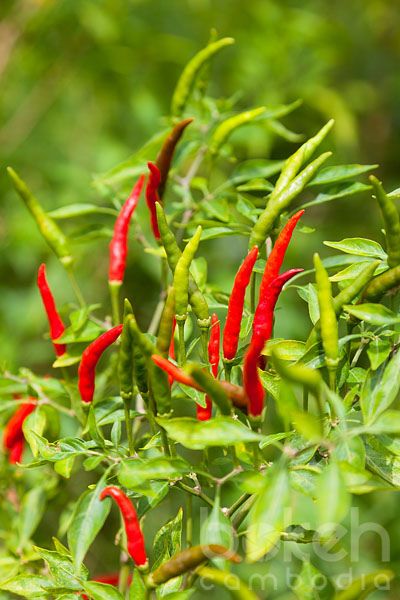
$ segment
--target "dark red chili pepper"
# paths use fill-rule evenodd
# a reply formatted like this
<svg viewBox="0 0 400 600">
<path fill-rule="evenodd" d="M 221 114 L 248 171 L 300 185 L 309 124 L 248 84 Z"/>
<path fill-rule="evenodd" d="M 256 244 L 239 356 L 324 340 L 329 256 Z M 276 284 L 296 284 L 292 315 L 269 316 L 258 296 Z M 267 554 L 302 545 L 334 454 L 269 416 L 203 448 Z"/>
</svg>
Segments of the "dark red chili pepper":
<svg viewBox="0 0 400 600">
<path fill-rule="evenodd" d="M 229 301 L 227 315 L 223 335 L 223 355 L 226 360 L 234 360 L 237 351 L 239 340 L 239 336 L 242 318 L 246 289 L 249 283 L 254 266 L 258 256 L 258 247 L 255 245 L 245 258 L 236 275 Z"/>
<path fill-rule="evenodd" d="M 217 379 L 220 356 L 220 323 L 217 315 L 214 313 L 211 319 L 210 339 L 208 345 L 208 356 L 213 376 Z M 206 395 L 206 407 L 203 407 L 197 404 L 197 419 L 204 421 L 210 419 L 212 415 L 212 401 L 210 397 Z"/>
<path fill-rule="evenodd" d="M 30 401 L 20 405 L 5 427 L 3 435 L 3 444 L 5 449 L 8 450 L 9 455 L 8 458 L 10 463 L 14 464 L 21 461 L 24 448 L 25 441 L 22 428 L 25 420 L 33 411 L 36 406 L 36 401 Z"/>
<path fill-rule="evenodd" d="M 291 217 L 281 231 L 278 236 L 266 263 L 260 286 L 260 298 L 264 295 L 266 287 L 278 276 L 289 244 L 294 230 L 299 220 L 305 212 L 304 210 L 300 210 Z"/>
<path fill-rule="evenodd" d="M 134 506 L 130 500 L 121 489 L 115 486 L 108 486 L 101 491 L 100 498 L 102 500 L 107 497 L 112 497 L 117 504 L 121 512 L 124 522 L 127 541 L 127 549 L 129 554 L 136 564 L 138 566 L 143 566 L 147 564 L 147 558 L 143 536 Z"/>
<path fill-rule="evenodd" d="M 102 334 L 95 340 L 84 350 L 78 370 L 78 386 L 82 400 L 87 403 L 93 400 L 95 385 L 95 372 L 96 366 L 103 352 L 111 345 L 115 342 L 122 332 L 123 325 L 121 324 L 109 330 Z"/>
<path fill-rule="evenodd" d="M 160 183 L 161 179 L 160 170 L 159 172 L 158 166 L 151 162 L 148 162 L 148 167 L 150 172 L 146 188 L 146 202 L 150 212 L 151 221 L 151 225 L 154 237 L 157 241 L 160 239 L 160 235 L 157 218 L 156 205 L 157 202 L 160 202 L 158 191 L 158 187 Z"/>
<path fill-rule="evenodd" d="M 243 376 L 244 389 L 249 400 L 249 413 L 253 416 L 257 416 L 261 414 L 263 408 L 265 392 L 260 379 L 258 371 L 258 366 L 260 357 L 265 344 L 271 338 L 273 327 L 273 319 L 275 306 L 282 288 L 285 283 L 295 275 L 303 270 L 301 269 L 292 269 L 275 278 L 264 290 L 263 296 L 260 299 L 254 317 L 252 338 L 244 359 Z"/>
<path fill-rule="evenodd" d="M 42 300 L 47 316 L 50 328 L 50 336 L 52 340 L 59 338 L 65 330 L 65 326 L 57 310 L 54 299 L 46 278 L 46 267 L 44 263 L 39 266 L 37 279 L 37 283 Z M 66 351 L 66 344 L 58 344 L 53 342 L 55 352 L 57 356 L 63 355 Z"/>
<path fill-rule="evenodd" d="M 203 392 L 205 390 L 187 373 L 162 356 L 154 354 L 151 357 L 154 363 L 172 377 L 173 380 Z M 240 408 L 244 408 L 248 406 L 247 397 L 243 388 L 226 381 L 221 381 L 219 382 L 234 405 Z"/>
<path fill-rule="evenodd" d="M 131 193 L 121 209 L 114 226 L 114 234 L 109 246 L 110 255 L 109 266 L 109 282 L 113 282 L 122 284 L 126 267 L 127 247 L 127 239 L 131 217 L 138 203 L 144 182 L 145 176 L 140 176 Z"/>
<path fill-rule="evenodd" d="M 156 159 L 156 164 L 160 172 L 160 183 L 158 187 L 158 191 L 160 199 L 163 197 L 168 175 L 175 149 L 186 128 L 193 120 L 192 118 L 187 118 L 176 124 L 168 135 L 164 142 Z"/>
</svg>

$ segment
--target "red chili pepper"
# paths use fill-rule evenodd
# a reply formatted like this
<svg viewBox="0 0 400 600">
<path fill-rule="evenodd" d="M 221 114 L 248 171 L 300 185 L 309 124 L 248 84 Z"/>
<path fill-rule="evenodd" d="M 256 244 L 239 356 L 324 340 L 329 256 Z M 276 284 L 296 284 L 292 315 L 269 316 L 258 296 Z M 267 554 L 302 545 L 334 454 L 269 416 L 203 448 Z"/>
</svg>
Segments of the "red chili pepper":
<svg viewBox="0 0 400 600">
<path fill-rule="evenodd" d="M 114 282 L 122 284 L 126 267 L 127 249 L 127 239 L 131 217 L 138 203 L 144 182 L 145 176 L 142 174 L 139 178 L 127 200 L 122 207 L 118 216 L 115 222 L 113 237 L 109 246 L 110 255 L 109 266 L 109 282 Z"/>
<path fill-rule="evenodd" d="M 47 316 L 50 328 L 50 336 L 52 340 L 59 338 L 65 330 L 65 326 L 57 310 L 54 299 L 46 278 L 46 267 L 44 263 L 39 266 L 37 279 L 37 283 L 42 300 Z M 59 356 L 63 355 L 66 351 L 66 344 L 58 344 L 53 342 L 56 355 Z"/>
<path fill-rule="evenodd" d="M 208 356 L 213 376 L 217 379 L 220 356 L 220 323 L 217 315 L 214 313 L 211 319 L 211 325 L 210 338 L 208 346 Z M 206 407 L 203 407 L 197 404 L 197 418 L 202 421 L 209 420 L 212 415 L 212 400 L 206 395 Z"/>
<path fill-rule="evenodd" d="M 294 230 L 299 220 L 305 212 L 304 210 L 300 210 L 291 217 L 281 231 L 278 236 L 266 263 L 260 286 L 260 297 L 263 297 L 265 290 L 278 275 L 284 259 L 286 251 L 290 242 Z"/>
<path fill-rule="evenodd" d="M 176 124 L 166 138 L 156 159 L 156 164 L 160 172 L 160 183 L 158 187 L 158 192 L 161 200 L 162 199 L 167 181 L 168 176 L 172 160 L 176 147 L 186 128 L 193 120 L 192 118 L 188 118 Z"/>
<path fill-rule="evenodd" d="M 4 430 L 3 437 L 3 443 L 5 448 L 9 450 L 14 446 L 15 442 L 19 440 L 21 437 L 23 438 L 22 428 L 24 420 L 32 413 L 36 406 L 36 402 L 30 401 L 31 402 L 26 402 L 20 405 L 15 412 L 8 422 Z"/>
<path fill-rule="evenodd" d="M 95 385 L 95 372 L 96 366 L 103 352 L 111 345 L 115 342 L 122 332 L 123 324 L 116 326 L 102 334 L 95 340 L 84 350 L 78 370 L 78 386 L 82 400 L 87 403 L 93 400 Z"/>
<path fill-rule="evenodd" d="M 115 486 L 108 486 L 101 491 L 100 498 L 102 500 L 107 497 L 112 497 L 117 504 L 121 512 L 124 522 L 127 541 L 127 549 L 129 554 L 138 566 L 142 566 L 147 564 L 147 558 L 143 536 L 134 506 L 130 500 L 121 489 Z"/>
<path fill-rule="evenodd" d="M 10 464 L 22 463 L 22 457 L 24 449 L 25 443 L 24 437 L 22 437 L 17 440 L 16 440 L 14 444 L 11 448 L 9 452 L 9 456 L 8 459 Z"/>
<path fill-rule="evenodd" d="M 249 283 L 254 266 L 258 256 L 258 247 L 255 245 L 245 258 L 236 275 L 228 306 L 228 310 L 223 335 L 223 355 L 226 360 L 234 360 L 237 351 L 239 340 L 239 336 L 242 318 L 246 289 Z"/>
<path fill-rule="evenodd" d="M 271 338 L 273 327 L 273 319 L 275 306 L 282 288 L 285 283 L 295 275 L 303 270 L 301 269 L 292 269 L 275 278 L 269 286 L 264 289 L 264 294 L 260 299 L 255 313 L 253 325 L 253 333 L 249 348 L 245 354 L 243 372 L 243 382 L 246 393 L 249 400 L 249 411 L 251 415 L 256 416 L 260 415 L 263 408 L 265 392 L 260 379 L 258 371 L 258 366 L 260 357 L 265 344 Z"/>
<path fill-rule="evenodd" d="M 158 191 L 158 187 L 160 183 L 161 179 L 161 175 L 157 165 L 151 162 L 148 162 L 148 167 L 150 172 L 146 188 L 146 200 L 150 213 L 151 221 L 151 225 L 154 236 L 157 241 L 160 239 L 160 235 L 157 218 L 156 207 L 156 202 L 160 202 Z"/>
</svg>

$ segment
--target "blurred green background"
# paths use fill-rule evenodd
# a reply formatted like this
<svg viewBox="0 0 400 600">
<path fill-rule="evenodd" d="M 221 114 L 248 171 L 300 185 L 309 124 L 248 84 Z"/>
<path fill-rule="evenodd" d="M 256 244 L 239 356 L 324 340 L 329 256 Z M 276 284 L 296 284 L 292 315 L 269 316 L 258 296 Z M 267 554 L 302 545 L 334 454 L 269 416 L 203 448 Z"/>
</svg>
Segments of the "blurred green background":
<svg viewBox="0 0 400 600">
<path fill-rule="evenodd" d="M 41 335 L 46 330 L 45 319 L 35 286 L 37 264 L 46 259 L 51 283 L 55 287 L 59 304 L 72 300 L 66 277 L 42 241 L 33 222 L 9 184 L 4 168 L 9 163 L 22 174 L 48 210 L 75 202 L 96 202 L 98 193 L 91 184 L 93 174 L 105 171 L 127 157 L 161 126 L 176 81 L 186 61 L 208 41 L 212 27 L 222 36 L 234 36 L 237 44 L 213 60 L 211 93 L 217 96 L 240 94 L 239 108 L 304 99 L 303 105 L 285 120 L 294 131 L 312 135 L 330 116 L 336 119 L 335 131 L 329 142 L 335 149 L 335 161 L 379 163 L 387 188 L 398 187 L 400 80 L 398 76 L 400 13 L 395 4 L 380 0 L 337 0 L 326 4 L 316 0 L 167 0 L 2 0 L 0 7 L 0 138 L 1 252 L 0 265 L 1 357 L 11 369 L 20 363 L 42 369 L 52 357 L 51 344 L 44 344 Z M 318 248 L 321 239 L 340 239 L 346 235 L 379 236 L 380 221 L 372 199 L 360 195 L 349 202 L 341 201 L 313 211 L 308 224 L 318 227 L 318 236 L 305 236 L 311 252 Z M 107 298 L 104 277 L 108 258 L 106 238 L 85 247 L 78 270 L 80 282 L 89 301 Z M 130 271 L 129 292 L 143 295 L 143 282 L 156 301 L 157 286 L 155 270 L 143 260 Z M 275 158 L 292 153 L 294 145 L 277 138 L 269 154 Z M 235 254 L 226 281 L 230 280 L 239 259 Z"/>
</svg>

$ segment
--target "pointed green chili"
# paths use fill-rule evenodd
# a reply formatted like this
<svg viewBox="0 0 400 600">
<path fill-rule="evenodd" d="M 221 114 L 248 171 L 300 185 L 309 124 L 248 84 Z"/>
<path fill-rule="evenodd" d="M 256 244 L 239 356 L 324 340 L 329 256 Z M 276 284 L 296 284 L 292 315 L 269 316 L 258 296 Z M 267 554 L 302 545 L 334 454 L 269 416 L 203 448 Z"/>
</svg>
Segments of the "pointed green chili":
<svg viewBox="0 0 400 600">
<path fill-rule="evenodd" d="M 234 38 L 226 37 L 209 44 L 195 55 L 186 65 L 179 79 L 173 94 L 171 108 L 172 116 L 180 116 L 184 110 L 193 88 L 197 77 L 201 69 L 211 58 L 215 54 L 224 47 L 234 43 Z"/>
<path fill-rule="evenodd" d="M 174 273 L 173 285 L 175 292 L 175 311 L 177 322 L 186 320 L 189 300 L 189 270 L 192 261 L 198 248 L 202 232 L 202 227 L 198 226 L 197 230 L 184 249 L 181 256 L 178 261 Z"/>
<path fill-rule="evenodd" d="M 160 322 L 156 345 L 159 354 L 164 357 L 168 358 L 171 339 L 173 331 L 173 326 L 175 314 L 175 291 L 173 287 L 169 287 L 167 297 Z"/>
<path fill-rule="evenodd" d="M 317 252 L 314 256 L 314 265 L 316 274 L 317 292 L 320 315 L 320 321 L 322 344 L 324 349 L 326 364 L 328 369 L 330 380 L 330 384 L 333 390 L 335 387 L 336 372 L 339 361 L 338 326 L 332 295 L 331 284 L 328 275 Z"/>
<path fill-rule="evenodd" d="M 387 270 L 373 278 L 364 291 L 362 297 L 362 301 L 375 301 L 379 299 L 388 292 L 400 286 L 400 265 Z"/>
<path fill-rule="evenodd" d="M 209 372 L 204 370 L 200 365 L 192 364 L 186 367 L 186 370 L 189 374 L 201 387 L 217 406 L 223 415 L 231 415 L 232 411 L 232 405 L 225 390 L 221 385 Z"/>
<path fill-rule="evenodd" d="M 386 237 L 386 248 L 388 256 L 388 260 L 387 260 L 389 267 L 394 267 L 400 263 L 400 218 L 396 207 L 392 199 L 386 193 L 382 184 L 375 176 L 371 175 L 369 179 L 374 189 L 375 195 L 381 210 L 384 222 Z"/>
<path fill-rule="evenodd" d="M 7 171 L 16 191 L 22 199 L 34 218 L 39 229 L 42 235 L 48 244 L 57 256 L 62 264 L 67 268 L 72 264 L 73 258 L 71 254 L 67 239 L 61 230 L 52 218 L 48 216 L 36 198 L 25 183 L 10 166 Z"/>
<path fill-rule="evenodd" d="M 174 273 L 177 264 L 182 254 L 175 237 L 168 225 L 164 211 L 160 204 L 156 202 L 157 218 L 162 243 L 166 253 L 167 259 L 171 272 Z M 197 319 L 198 326 L 203 330 L 208 331 L 210 324 L 210 319 L 208 305 L 203 295 L 191 275 L 189 275 L 189 285 L 188 289 L 189 295 L 189 301 L 192 307 L 194 313 Z"/>
<path fill-rule="evenodd" d="M 265 241 L 279 215 L 288 207 L 293 199 L 304 189 L 307 184 L 314 176 L 325 161 L 331 156 L 332 152 L 326 152 L 313 161 L 306 167 L 284 188 L 280 192 L 269 198 L 266 208 L 259 217 L 251 232 L 249 244 L 250 249 L 256 245 L 260 247 Z"/>
<path fill-rule="evenodd" d="M 216 154 L 220 148 L 226 141 L 231 134 L 238 128 L 252 121 L 263 114 L 266 110 L 265 106 L 245 111 L 228 118 L 218 125 L 211 137 L 209 147 L 211 154 Z"/>
</svg>

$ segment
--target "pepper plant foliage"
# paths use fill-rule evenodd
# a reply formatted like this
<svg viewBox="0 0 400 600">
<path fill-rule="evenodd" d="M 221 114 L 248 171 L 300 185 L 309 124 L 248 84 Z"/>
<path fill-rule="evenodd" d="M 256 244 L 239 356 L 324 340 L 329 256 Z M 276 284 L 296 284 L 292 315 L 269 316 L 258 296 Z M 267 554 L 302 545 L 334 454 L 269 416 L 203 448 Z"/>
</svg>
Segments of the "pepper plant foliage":
<svg viewBox="0 0 400 600">
<path fill-rule="evenodd" d="M 330 153 L 320 149 L 328 145 L 332 121 L 299 146 L 299 136 L 287 129 L 281 120 L 299 105 L 264 106 L 238 112 L 232 99 L 215 99 L 206 94 L 211 58 L 233 42 L 228 38 L 212 42 L 189 62 L 176 86 L 166 127 L 127 160 L 94 181 L 103 198 L 102 205 L 72 205 L 46 214 L 17 174 L 10 170 L 12 181 L 34 216 L 45 239 L 69 274 L 76 303 L 60 337 L 51 336 L 57 352 L 51 376 L 40 376 L 23 367 L 18 373 L 2 372 L 1 417 L 5 432 L 2 474 L 0 587 L 4 597 L 68 599 L 84 596 L 94 599 L 195 598 L 221 586 L 236 598 L 313 598 L 316 576 L 325 575 L 321 598 L 363 598 L 394 576 L 389 570 L 367 572 L 340 586 L 320 556 L 347 543 L 335 534 L 348 517 L 354 496 L 395 489 L 400 485 L 399 441 L 400 411 L 393 408 L 400 388 L 396 293 L 400 278 L 400 225 L 393 201 L 398 192 L 386 193 L 378 180 L 360 181 L 375 165 L 335 165 Z M 114 217 L 140 175 L 148 174 L 147 161 L 156 162 L 145 191 L 154 233 L 132 216 L 131 233 L 142 243 L 142 261 L 151 253 L 160 263 L 160 298 L 150 323 L 137 323 L 135 297 L 123 301 L 124 245 L 131 214 L 114 236 L 111 260 L 122 260 L 109 282 L 110 300 L 88 307 L 78 288 L 79 270 L 68 237 L 67 221 L 106 215 L 112 228 Z M 324 248 L 315 248 L 314 269 L 277 276 L 286 249 L 275 250 L 274 266 L 267 259 L 290 217 L 297 213 L 285 246 L 301 216 L 295 237 L 312 228 L 314 207 L 367 191 L 380 202 L 386 234 L 384 247 L 375 240 L 356 238 L 325 242 L 335 252 L 324 259 Z M 248 238 L 251 264 L 246 283 L 239 273 L 234 293 L 207 283 L 207 270 L 201 252 L 204 242 L 228 236 Z M 281 340 L 271 336 L 274 303 L 285 280 L 284 294 L 298 295 L 298 303 L 307 302 L 310 319 L 309 333 L 304 340 Z M 288 159 L 240 159 L 243 133 L 268 128 L 297 146 Z M 136 511 L 142 530 L 123 521 L 117 537 L 108 529 L 107 563 L 119 564 L 118 572 L 99 577 L 104 560 L 97 560 L 96 544 L 112 507 L 109 497 L 117 498 L 124 517 Z M 235 357 L 220 354 L 219 326 L 223 336 L 229 302 L 239 332 L 237 339 L 225 340 Z M 297 576 L 294 585 L 282 584 L 282 564 Z M 276 573 L 280 583 L 252 578 L 251 573 Z M 300 269 L 311 261 L 298 252 L 292 268 Z M 290 562 L 278 561 L 287 546 L 296 547 Z M 137 561 L 137 545 L 144 539 L 145 551 Z M 227 175 L 221 180 L 214 176 L 223 169 Z M 284 319 L 284 311 L 277 311 L 275 320 Z M 252 404 L 254 393 L 263 405 Z M 247 294 L 242 310 L 240 294 Z M 171 343 L 175 315 L 177 328 Z"/>
</svg>

